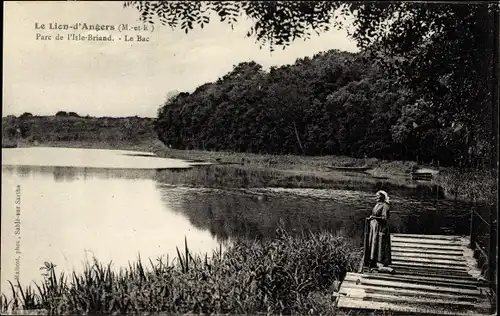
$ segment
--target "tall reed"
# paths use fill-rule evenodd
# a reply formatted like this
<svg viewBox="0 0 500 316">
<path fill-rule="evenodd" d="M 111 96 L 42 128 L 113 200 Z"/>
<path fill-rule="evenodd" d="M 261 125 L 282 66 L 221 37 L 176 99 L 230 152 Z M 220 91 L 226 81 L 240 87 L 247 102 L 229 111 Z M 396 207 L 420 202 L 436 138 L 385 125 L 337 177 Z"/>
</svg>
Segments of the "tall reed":
<svg viewBox="0 0 500 316">
<path fill-rule="evenodd" d="M 485 169 L 483 170 L 471 169 L 467 170 L 449 169 L 439 173 L 434 180 L 436 184 L 443 188 L 446 197 L 476 203 L 484 203 L 489 204 L 496 201 L 498 193 L 498 174 L 494 171 Z"/>
<path fill-rule="evenodd" d="M 38 294 L 29 299 L 13 289 L 17 306 L 26 309 L 43 308 L 50 314 L 120 314 L 144 312 L 197 313 L 209 314 L 214 313 L 256 313 L 289 314 L 328 313 L 332 311 L 334 285 L 342 279 L 347 271 L 354 270 L 359 262 L 360 250 L 351 246 L 345 239 L 324 233 L 311 233 L 291 236 L 280 226 L 275 239 L 264 242 L 253 242 L 237 241 L 223 252 L 220 247 L 210 257 L 191 254 L 185 242 L 184 253 L 178 250 L 178 258 L 170 262 L 159 259 L 155 262 L 150 260 L 150 267 L 145 266 L 140 259 L 117 271 L 109 264 L 105 265 L 95 260 L 85 265 L 83 273 L 74 274 L 68 280 L 62 273 L 57 277 L 53 264 L 46 266 L 47 274 Z M 30 295 L 34 295 L 34 291 L 30 290 Z M 2 303 L 2 308 L 8 307 Z M 2 301 L 7 299 L 4 295 Z"/>
</svg>

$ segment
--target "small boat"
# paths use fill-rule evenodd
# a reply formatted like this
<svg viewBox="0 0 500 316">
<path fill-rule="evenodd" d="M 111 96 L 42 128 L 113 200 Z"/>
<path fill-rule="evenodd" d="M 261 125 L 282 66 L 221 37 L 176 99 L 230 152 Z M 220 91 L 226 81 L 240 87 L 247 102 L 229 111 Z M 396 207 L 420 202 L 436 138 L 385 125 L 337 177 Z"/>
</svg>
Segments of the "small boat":
<svg viewBox="0 0 500 316">
<path fill-rule="evenodd" d="M 360 172 L 363 172 L 368 170 L 372 168 L 368 167 L 352 167 L 334 166 L 327 166 L 327 168 L 331 170 L 342 171 Z"/>
<path fill-rule="evenodd" d="M 382 176 L 372 176 L 372 178 L 382 180 L 386 180 L 390 178 L 383 176 Z"/>
<path fill-rule="evenodd" d="M 431 181 L 433 178 L 433 174 L 431 173 L 424 173 L 418 172 L 415 172 L 411 173 L 411 179 L 417 181 Z"/>
</svg>

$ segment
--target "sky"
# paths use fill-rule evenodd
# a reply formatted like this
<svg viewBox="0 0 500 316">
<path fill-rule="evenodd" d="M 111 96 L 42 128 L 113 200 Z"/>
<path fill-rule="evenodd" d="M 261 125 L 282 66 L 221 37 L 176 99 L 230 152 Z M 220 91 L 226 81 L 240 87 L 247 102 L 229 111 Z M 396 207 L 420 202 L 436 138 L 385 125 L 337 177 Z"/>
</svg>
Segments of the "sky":
<svg viewBox="0 0 500 316">
<path fill-rule="evenodd" d="M 214 19 L 202 29 L 197 28 L 188 34 L 155 23 L 155 30 L 119 32 L 118 25 L 141 26 L 138 11 L 132 8 L 123 8 L 123 2 L 88 2 L 10 1 L 4 2 L 3 101 L 2 116 L 11 114 L 18 115 L 27 112 L 37 115 L 53 115 L 58 111 L 72 111 L 81 115 L 102 116 L 129 116 L 154 117 L 170 91 L 192 92 L 199 85 L 216 80 L 232 70 L 233 66 L 241 62 L 253 60 L 265 67 L 294 63 L 296 59 L 332 49 L 354 52 L 358 51 L 355 42 L 348 37 L 345 31 L 332 30 L 319 36 L 315 35 L 308 41 L 298 40 L 284 50 L 279 49 L 271 53 L 268 48 L 260 49 L 254 38 L 245 37 L 252 21 L 242 19 L 232 31 L 229 26 Z M 89 33 L 104 36 L 112 35 L 114 42 L 68 40 L 69 33 L 86 37 Z M 99 32 L 82 29 L 84 22 L 88 25 L 113 25 L 116 30 Z M 50 29 L 49 23 L 61 25 L 73 25 L 80 23 L 77 30 L 66 30 Z M 137 42 L 137 35 L 150 38 L 148 42 Z M 133 42 L 125 40 L 125 35 L 134 38 Z M 63 40 L 56 39 L 58 33 Z"/>
</svg>

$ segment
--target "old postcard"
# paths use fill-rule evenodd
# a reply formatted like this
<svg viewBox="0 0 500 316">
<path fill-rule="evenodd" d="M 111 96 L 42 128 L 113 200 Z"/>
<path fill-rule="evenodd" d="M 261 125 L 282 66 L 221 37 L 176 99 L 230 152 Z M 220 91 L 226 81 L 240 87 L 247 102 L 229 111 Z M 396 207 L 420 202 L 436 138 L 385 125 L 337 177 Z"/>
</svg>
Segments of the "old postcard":
<svg viewBox="0 0 500 316">
<path fill-rule="evenodd" d="M 74 315 L 161 314 L 383 315 L 400 314 L 487 315 L 496 313 L 498 156 L 498 5 L 491 3 L 300 1 L 9 1 L 4 3 L 3 93 L 2 98 L 1 313 Z"/>
</svg>

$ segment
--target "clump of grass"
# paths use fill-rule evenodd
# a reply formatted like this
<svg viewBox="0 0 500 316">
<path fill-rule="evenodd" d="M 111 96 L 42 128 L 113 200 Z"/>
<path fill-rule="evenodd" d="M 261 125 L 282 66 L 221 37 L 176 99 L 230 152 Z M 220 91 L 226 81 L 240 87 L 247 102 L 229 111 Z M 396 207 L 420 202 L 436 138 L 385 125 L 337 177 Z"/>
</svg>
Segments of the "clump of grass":
<svg viewBox="0 0 500 316">
<path fill-rule="evenodd" d="M 146 312 L 193 313 L 201 314 L 224 313 L 316 314 L 326 312 L 333 305 L 332 286 L 344 277 L 345 273 L 356 268 L 360 259 L 360 250 L 351 246 L 345 239 L 324 233 L 312 233 L 292 236 L 280 227 L 275 239 L 264 242 L 253 242 L 237 241 L 223 252 L 220 248 L 209 257 L 190 254 L 186 241 L 184 253 L 178 252 L 179 257 L 171 262 L 158 259 L 156 263 L 150 262 L 151 268 L 144 266 L 140 259 L 117 272 L 109 265 L 104 265 L 95 259 L 93 263 L 87 263 L 82 274 L 75 274 L 68 280 L 62 275 L 56 278 L 55 267 L 50 265 L 38 304 L 52 314 L 122 314 Z M 16 296 L 22 305 L 27 302 Z"/>
<path fill-rule="evenodd" d="M 497 183 L 498 175 L 490 170 L 482 169 L 484 170 L 471 169 L 467 170 L 451 169 L 446 169 L 436 175 L 433 181 L 442 188 L 446 197 L 477 203 L 484 203 L 488 204 L 492 203 L 497 199 L 498 189 Z"/>
<path fill-rule="evenodd" d="M 51 307 L 49 303 L 55 296 L 60 296 L 65 288 L 65 276 L 62 272 L 58 278 L 55 274 L 54 265 L 46 262 L 45 264 L 41 269 L 45 280 L 41 285 L 35 284 L 36 289 L 30 285 L 26 286 L 23 288 L 18 279 L 15 286 L 11 281 L 8 281 L 11 289 L 11 297 L 9 298 L 3 293 L 1 294 L 0 307 L 0 312 L 2 313 L 11 312 L 19 310 L 44 310 Z"/>
</svg>

